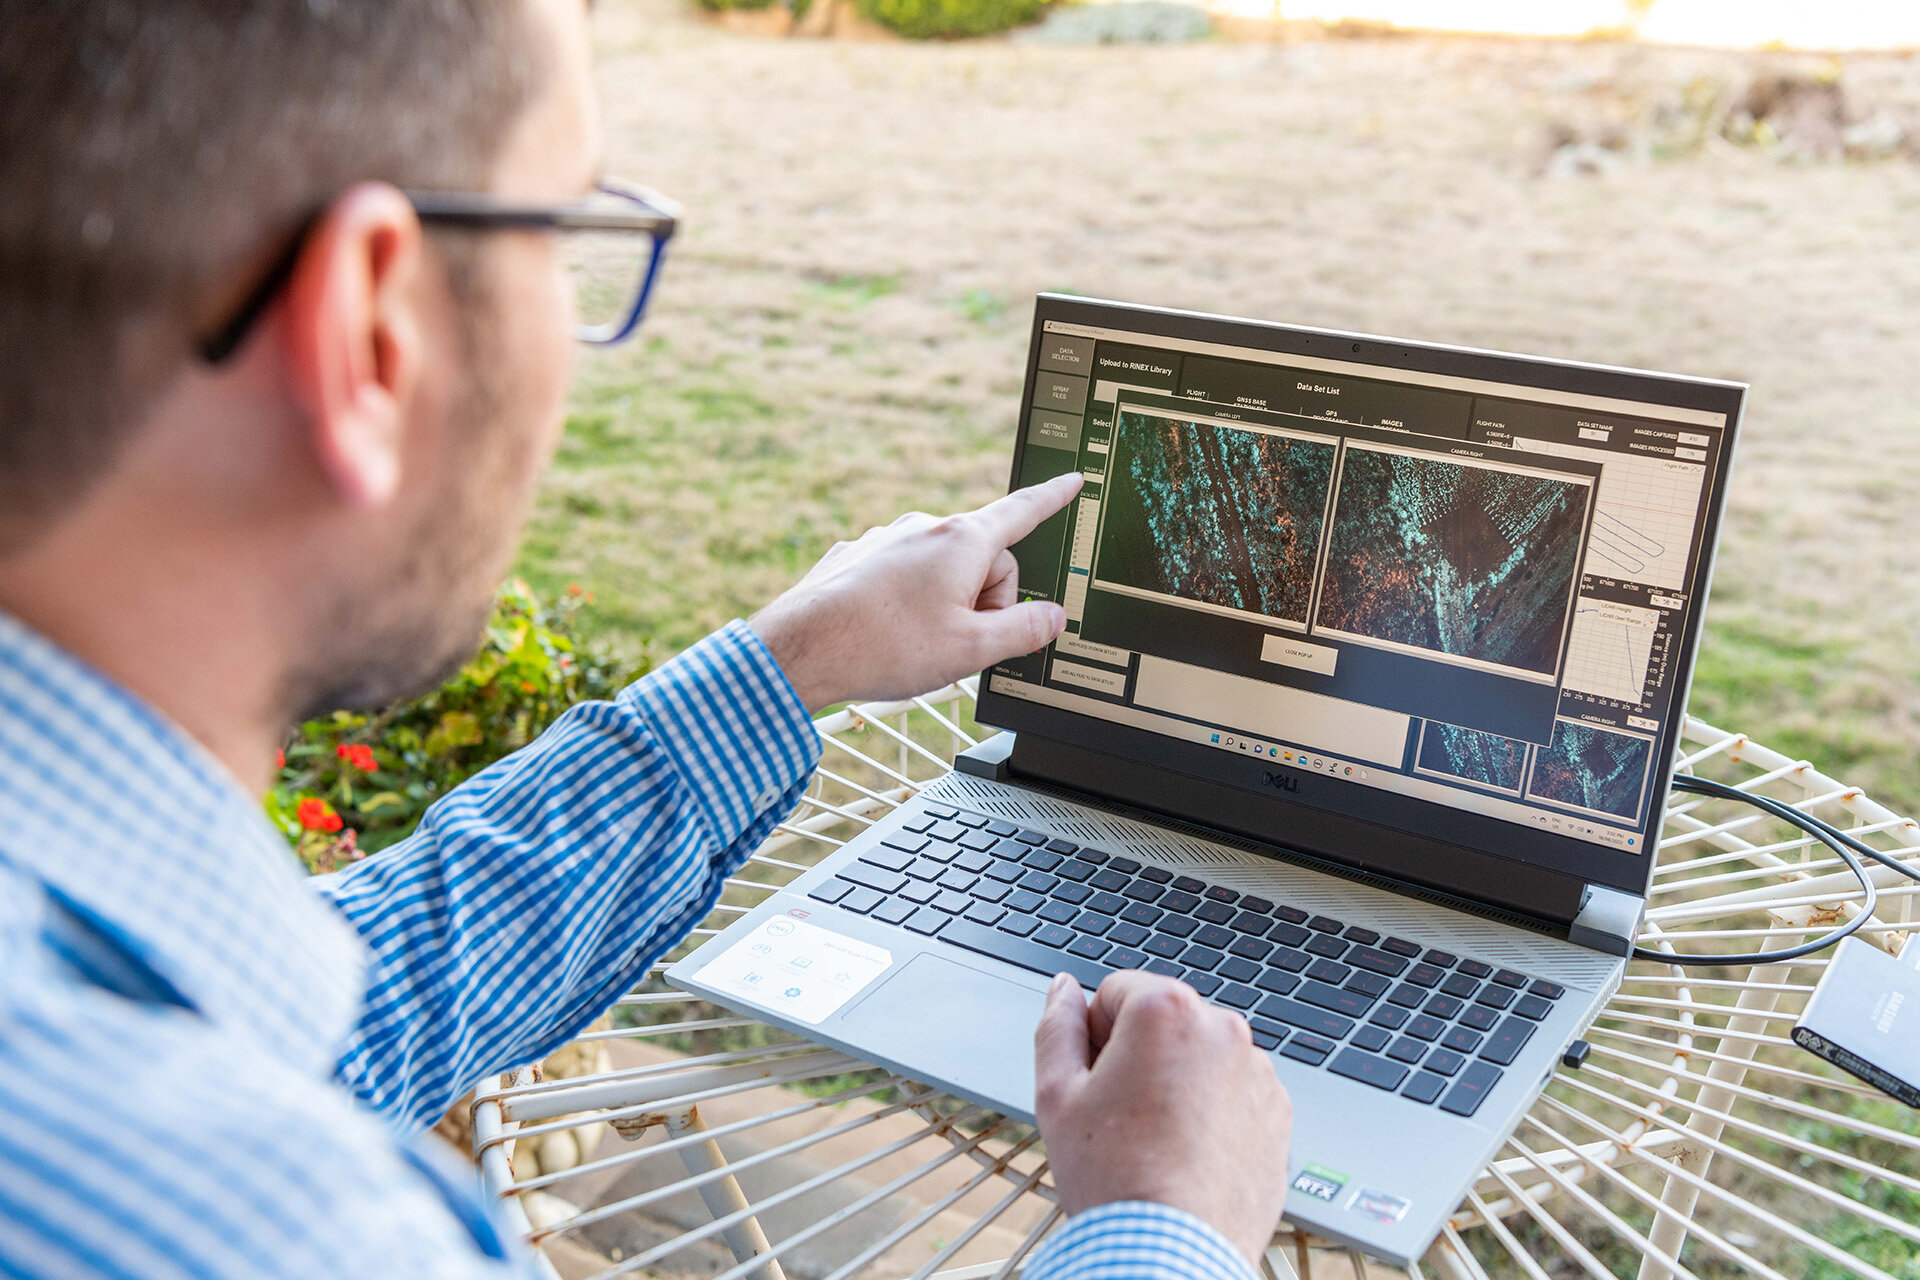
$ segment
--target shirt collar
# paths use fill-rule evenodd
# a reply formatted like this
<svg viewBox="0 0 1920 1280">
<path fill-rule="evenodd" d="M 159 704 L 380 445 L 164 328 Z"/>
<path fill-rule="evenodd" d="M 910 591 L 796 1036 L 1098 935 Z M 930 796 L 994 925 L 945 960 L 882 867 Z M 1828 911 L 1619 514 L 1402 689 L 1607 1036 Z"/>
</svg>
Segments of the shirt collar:
<svg viewBox="0 0 1920 1280">
<path fill-rule="evenodd" d="M 0 611 L 0 859 L 38 879 L 176 990 L 211 1022 L 254 1040 L 301 1070 L 328 1075 L 360 1011 L 366 984 L 366 950 L 351 927 L 309 887 L 285 841 L 224 767 L 186 733 L 111 680 Z"/>
</svg>

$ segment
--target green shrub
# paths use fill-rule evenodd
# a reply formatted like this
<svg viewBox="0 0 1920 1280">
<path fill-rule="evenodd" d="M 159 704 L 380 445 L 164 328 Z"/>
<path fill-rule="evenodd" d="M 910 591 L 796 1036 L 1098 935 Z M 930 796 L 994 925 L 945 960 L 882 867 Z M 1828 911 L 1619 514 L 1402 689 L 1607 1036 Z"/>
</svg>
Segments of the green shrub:
<svg viewBox="0 0 1920 1280">
<path fill-rule="evenodd" d="M 304 723 L 285 747 L 280 769 L 264 804 L 269 817 L 287 836 L 311 871 L 328 871 L 402 839 L 412 831 L 426 807 L 480 769 L 528 743 L 577 701 L 609 698 L 643 672 L 577 640 L 575 617 L 592 599 L 575 588 L 551 606 L 537 600 L 522 581 L 507 585 L 495 606 L 478 653 L 446 684 L 422 697 L 371 713 L 338 712 Z"/>
<path fill-rule="evenodd" d="M 700 7 L 708 11 L 717 13 L 735 10 L 763 10 L 773 7 L 777 0 L 694 0 Z"/>
<path fill-rule="evenodd" d="M 1045 7 L 1045 0 L 854 0 L 863 16 L 902 35 L 918 39 L 946 39 L 986 35 L 1029 23 L 1037 19 Z"/>
</svg>

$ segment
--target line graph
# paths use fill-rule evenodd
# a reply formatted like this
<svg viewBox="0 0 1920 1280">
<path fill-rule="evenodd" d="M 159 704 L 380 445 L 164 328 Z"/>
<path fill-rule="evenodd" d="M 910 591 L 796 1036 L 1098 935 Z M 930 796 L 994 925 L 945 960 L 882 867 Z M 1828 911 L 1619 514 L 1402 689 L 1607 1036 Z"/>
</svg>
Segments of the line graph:
<svg viewBox="0 0 1920 1280">
<path fill-rule="evenodd" d="M 1595 462 L 1603 466 L 1593 528 L 1589 541 L 1585 572 L 1677 591 L 1683 589 L 1705 477 L 1703 465 L 1555 442 L 1515 439 L 1516 449 Z"/>
<path fill-rule="evenodd" d="M 1644 701 L 1645 679 L 1660 618 L 1659 612 L 1637 606 L 1582 597 L 1577 602 L 1563 687 L 1639 707 Z"/>
</svg>

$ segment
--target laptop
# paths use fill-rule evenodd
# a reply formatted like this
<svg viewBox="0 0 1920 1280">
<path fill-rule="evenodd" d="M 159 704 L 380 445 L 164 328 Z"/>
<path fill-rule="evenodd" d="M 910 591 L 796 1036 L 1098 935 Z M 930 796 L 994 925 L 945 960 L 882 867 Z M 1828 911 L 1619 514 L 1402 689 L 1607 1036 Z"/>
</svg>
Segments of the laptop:
<svg viewBox="0 0 1920 1280">
<path fill-rule="evenodd" d="M 1087 478 L 1078 498 L 1016 547 L 1022 596 L 1060 601 L 1070 621 L 1054 645 L 981 673 L 976 718 L 1002 732 L 669 970 L 674 985 L 1013 1117 L 1033 1116 L 1032 1034 L 1052 974 L 1071 971 L 1088 990 L 1118 968 L 1159 971 L 1246 1018 L 1295 1104 L 1286 1217 L 1298 1227 L 1403 1266 L 1423 1254 L 1457 1205 L 1620 983 L 1650 884 L 1745 389 L 1738 384 L 1045 294 L 1036 305 L 1011 481 L 1021 487 L 1076 469 Z"/>
</svg>

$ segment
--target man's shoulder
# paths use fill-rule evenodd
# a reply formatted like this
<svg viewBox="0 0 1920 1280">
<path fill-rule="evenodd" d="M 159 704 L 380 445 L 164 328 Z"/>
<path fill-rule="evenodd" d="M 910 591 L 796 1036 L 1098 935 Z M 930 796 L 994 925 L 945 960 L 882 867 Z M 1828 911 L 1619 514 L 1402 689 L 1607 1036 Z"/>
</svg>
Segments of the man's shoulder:
<svg viewBox="0 0 1920 1280">
<path fill-rule="evenodd" d="M 0 919 L 0 1112 L 11 1117 L 0 1140 L 0 1197 L 19 1210 L 12 1230 L 0 1233 L 0 1274 L 219 1278 L 260 1275 L 361 1275 L 392 1270 L 463 1276 L 487 1274 L 461 1210 L 422 1166 L 424 1157 L 332 1081 L 310 1077 L 188 1009 L 127 999 L 81 981 L 37 947 L 17 898 Z"/>
</svg>

